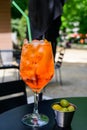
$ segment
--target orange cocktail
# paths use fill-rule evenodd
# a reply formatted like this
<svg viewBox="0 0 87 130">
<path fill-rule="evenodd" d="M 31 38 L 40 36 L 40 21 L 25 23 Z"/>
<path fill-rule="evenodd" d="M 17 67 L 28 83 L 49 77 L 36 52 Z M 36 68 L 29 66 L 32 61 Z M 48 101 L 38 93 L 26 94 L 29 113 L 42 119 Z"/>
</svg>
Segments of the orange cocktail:
<svg viewBox="0 0 87 130">
<path fill-rule="evenodd" d="M 31 89 L 34 93 L 34 108 L 33 113 L 25 115 L 23 119 L 22 120 L 23 123 L 29 126 L 38 127 L 46 125 L 48 123 L 49 119 L 46 115 L 42 114 L 39 114 L 38 109 L 38 95 L 41 91 L 52 78 L 54 73 L 54 63 L 52 50 L 51 43 L 46 40 L 33 40 L 32 43 L 24 43 L 22 50 L 21 56 L 20 69 L 20 74 L 22 78 L 25 82 Z"/>
<path fill-rule="evenodd" d="M 23 79 L 28 86 L 34 91 L 32 92 L 36 92 L 39 93 L 51 79 L 53 77 L 54 71 L 54 65 L 52 52 L 51 43 L 50 43 L 46 40 L 40 40 L 42 41 L 37 40 L 33 40 L 32 43 L 28 44 L 29 43 L 24 43 L 22 51 L 20 66 L 20 74 Z"/>
</svg>

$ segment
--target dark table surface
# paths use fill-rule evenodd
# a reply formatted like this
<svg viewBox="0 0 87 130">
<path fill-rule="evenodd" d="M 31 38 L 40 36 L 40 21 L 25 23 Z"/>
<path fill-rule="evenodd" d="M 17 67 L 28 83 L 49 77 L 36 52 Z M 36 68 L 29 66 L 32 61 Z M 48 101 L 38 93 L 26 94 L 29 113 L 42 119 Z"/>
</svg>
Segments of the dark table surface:
<svg viewBox="0 0 87 130">
<path fill-rule="evenodd" d="M 87 97 L 75 97 L 73 98 L 65 98 L 67 99 L 72 103 L 76 105 L 77 107 L 77 109 L 74 115 L 70 128 L 61 128 L 57 127 L 54 117 L 54 113 L 52 109 L 51 108 L 51 104 L 57 101 L 60 101 L 60 98 L 56 99 L 49 100 L 45 100 L 39 103 L 39 113 L 41 113 L 46 114 L 49 118 L 49 123 L 46 125 L 42 127 L 38 128 L 34 128 L 24 125 L 21 121 L 22 117 L 26 114 L 31 113 L 33 109 L 33 104 L 24 105 L 8 111 L 3 113 L 3 114 L 0 115 L 0 130 L 87 130 Z"/>
</svg>

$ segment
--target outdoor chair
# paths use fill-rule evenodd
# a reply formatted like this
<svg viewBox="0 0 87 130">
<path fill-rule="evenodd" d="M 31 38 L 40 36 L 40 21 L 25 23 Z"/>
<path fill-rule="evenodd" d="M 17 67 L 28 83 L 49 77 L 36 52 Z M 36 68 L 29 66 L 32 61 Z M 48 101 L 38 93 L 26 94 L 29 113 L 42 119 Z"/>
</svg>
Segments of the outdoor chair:
<svg viewBox="0 0 87 130">
<path fill-rule="evenodd" d="M 16 57 L 14 60 L 13 53 L 14 55 L 14 50 L 0 50 L 0 63 L 1 61 L 0 65 L 0 69 L 4 70 L 3 71 L 2 82 L 4 82 L 5 72 L 6 69 L 13 69 L 17 70 L 17 79 L 20 79 L 19 72 L 19 63 L 15 61 L 17 61 Z M 16 53 L 16 52 L 15 51 L 15 53 Z"/>
<path fill-rule="evenodd" d="M 59 52 L 59 54 L 56 61 L 55 62 L 55 74 L 56 82 L 58 82 L 59 83 L 60 81 L 60 85 L 63 85 L 62 81 L 61 68 L 64 56 L 65 50 L 66 49 L 62 47 Z M 59 74 L 58 75 L 58 73 L 59 73 Z M 58 79 L 59 79 L 59 80 L 58 81 Z"/>
<path fill-rule="evenodd" d="M 59 51 L 59 55 L 57 57 L 55 61 L 55 65 L 54 63 L 55 67 L 54 65 L 55 69 L 55 76 L 56 82 L 60 83 L 60 85 L 63 85 L 62 81 L 61 68 L 64 56 L 65 50 L 65 48 L 63 46 Z M 43 93 L 45 92 L 41 92 L 39 95 L 39 101 L 42 101 L 43 99 L 44 94 Z M 52 97 L 47 97 L 50 98 Z M 58 79 L 59 79 L 59 80 L 58 81 Z M 45 91 L 45 88 L 44 89 Z"/>
<path fill-rule="evenodd" d="M 0 83 L 0 113 L 2 113 L 6 111 L 21 105 L 27 104 L 27 99 L 26 90 L 26 86 L 24 82 L 22 81 L 24 80 L 18 80 L 16 81 L 12 81 L 8 82 Z"/>
</svg>

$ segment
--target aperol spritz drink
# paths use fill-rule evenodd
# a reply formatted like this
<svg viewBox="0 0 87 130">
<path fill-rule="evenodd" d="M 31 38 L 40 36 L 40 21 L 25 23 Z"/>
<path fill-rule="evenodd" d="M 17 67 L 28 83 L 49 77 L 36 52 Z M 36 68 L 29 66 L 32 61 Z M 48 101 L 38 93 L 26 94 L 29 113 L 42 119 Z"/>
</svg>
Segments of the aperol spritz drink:
<svg viewBox="0 0 87 130">
<path fill-rule="evenodd" d="M 33 40 L 32 43 L 24 43 L 22 49 L 21 57 L 20 68 L 20 74 L 25 83 L 29 86 L 34 93 L 34 108 L 33 113 L 29 114 L 23 118 L 23 123 L 27 124 L 25 125 L 33 126 L 37 127 L 42 126 L 48 123 L 49 120 L 47 116 L 42 114 L 39 114 L 38 109 L 38 95 L 41 91 L 48 83 L 52 78 L 54 74 L 54 63 L 52 50 L 51 43 L 46 40 Z"/>
</svg>

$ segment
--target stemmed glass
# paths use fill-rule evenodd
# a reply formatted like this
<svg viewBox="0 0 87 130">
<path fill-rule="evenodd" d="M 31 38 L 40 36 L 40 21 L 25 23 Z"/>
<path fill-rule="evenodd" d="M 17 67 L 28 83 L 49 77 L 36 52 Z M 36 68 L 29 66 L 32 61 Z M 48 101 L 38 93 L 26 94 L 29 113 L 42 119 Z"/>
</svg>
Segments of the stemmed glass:
<svg viewBox="0 0 87 130">
<path fill-rule="evenodd" d="M 25 124 L 29 126 L 38 127 L 46 125 L 48 123 L 49 119 L 46 115 L 42 114 L 39 114 L 38 109 L 38 98 L 39 94 L 41 91 L 47 84 L 52 78 L 54 74 L 54 63 L 52 50 L 51 43 L 46 40 L 33 40 L 31 43 L 27 43 L 27 41 L 24 42 L 22 49 L 20 65 L 20 74 L 25 83 L 29 86 L 34 93 L 34 106 L 33 113 L 28 114 L 23 117 L 22 122 Z"/>
</svg>

